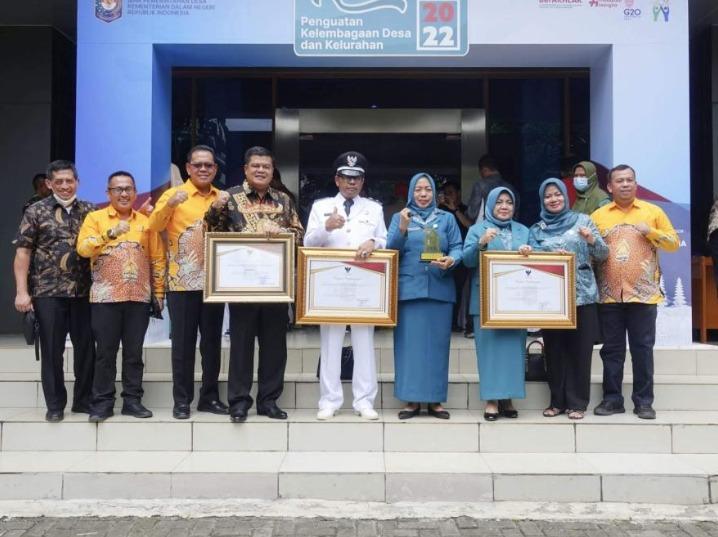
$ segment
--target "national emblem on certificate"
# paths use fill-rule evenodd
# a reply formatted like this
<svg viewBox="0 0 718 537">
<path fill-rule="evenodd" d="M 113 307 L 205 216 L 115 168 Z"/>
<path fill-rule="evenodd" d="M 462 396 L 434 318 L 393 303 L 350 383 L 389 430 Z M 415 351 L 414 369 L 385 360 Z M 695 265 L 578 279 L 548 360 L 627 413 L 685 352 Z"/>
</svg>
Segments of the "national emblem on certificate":
<svg viewBox="0 0 718 537">
<path fill-rule="evenodd" d="M 356 251 L 352 249 L 299 248 L 298 269 L 297 324 L 363 324 L 395 326 L 397 316 L 397 271 L 398 253 L 392 250 L 375 250 L 369 258 L 360 260 L 355 259 Z"/>
<path fill-rule="evenodd" d="M 575 328 L 576 323 L 575 271 L 573 254 L 541 253 L 525 256 L 512 252 L 483 252 L 480 259 L 480 277 L 481 326 L 488 328 Z"/>
</svg>

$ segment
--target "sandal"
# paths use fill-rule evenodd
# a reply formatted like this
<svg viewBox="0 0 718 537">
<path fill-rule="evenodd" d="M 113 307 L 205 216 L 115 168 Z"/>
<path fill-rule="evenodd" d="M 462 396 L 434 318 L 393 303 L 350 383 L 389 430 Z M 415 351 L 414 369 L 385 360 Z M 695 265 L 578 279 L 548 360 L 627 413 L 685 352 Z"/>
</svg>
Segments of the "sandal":
<svg viewBox="0 0 718 537">
<path fill-rule="evenodd" d="M 568 419 L 573 420 L 580 420 L 584 418 L 585 412 L 586 411 L 578 410 L 568 410 Z"/>
<path fill-rule="evenodd" d="M 546 417 L 555 417 L 564 413 L 565 413 L 565 409 L 561 409 L 554 407 L 547 407 L 543 412 L 543 416 Z"/>
</svg>

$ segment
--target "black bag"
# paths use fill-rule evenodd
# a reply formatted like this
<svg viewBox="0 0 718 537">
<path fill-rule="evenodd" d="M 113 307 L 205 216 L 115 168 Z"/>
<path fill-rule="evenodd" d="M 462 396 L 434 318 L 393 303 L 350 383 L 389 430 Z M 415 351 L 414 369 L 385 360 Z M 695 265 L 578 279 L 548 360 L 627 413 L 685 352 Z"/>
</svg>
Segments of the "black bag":
<svg viewBox="0 0 718 537">
<path fill-rule="evenodd" d="M 40 360 L 39 341 L 39 333 L 40 329 L 39 322 L 34 311 L 30 310 L 23 315 L 23 334 L 27 344 L 30 345 L 35 345 L 35 352 L 36 360 Z"/>
<path fill-rule="evenodd" d="M 341 367 L 340 380 L 344 381 L 348 381 L 352 380 L 354 363 L 353 356 L 353 350 L 352 346 L 342 347 L 341 360 Z M 316 377 L 319 378 L 320 374 L 321 355 L 318 362 Z"/>
<path fill-rule="evenodd" d="M 162 313 L 162 309 L 160 307 L 159 300 L 152 294 L 151 299 L 149 306 L 149 314 L 151 318 L 163 319 Z"/>
<path fill-rule="evenodd" d="M 538 339 L 530 342 L 526 348 L 525 371 L 525 381 L 546 381 L 547 377 L 546 360 L 545 355 L 544 344 Z M 537 352 L 531 350 L 536 344 L 541 349 Z"/>
</svg>

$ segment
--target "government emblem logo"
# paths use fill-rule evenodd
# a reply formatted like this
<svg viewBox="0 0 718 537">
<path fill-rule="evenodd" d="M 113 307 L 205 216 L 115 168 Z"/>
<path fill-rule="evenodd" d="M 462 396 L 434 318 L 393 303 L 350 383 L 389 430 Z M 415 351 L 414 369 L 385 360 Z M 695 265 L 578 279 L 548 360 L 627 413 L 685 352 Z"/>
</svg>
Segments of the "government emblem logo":
<svg viewBox="0 0 718 537">
<path fill-rule="evenodd" d="M 348 157 L 347 155 L 347 163 L 349 167 L 353 167 L 356 165 L 357 161 L 357 157 L 353 155 L 349 155 Z"/>
<path fill-rule="evenodd" d="M 94 0 L 95 4 L 95 16 L 101 21 L 109 23 L 120 18 L 122 15 L 122 0 Z"/>
</svg>

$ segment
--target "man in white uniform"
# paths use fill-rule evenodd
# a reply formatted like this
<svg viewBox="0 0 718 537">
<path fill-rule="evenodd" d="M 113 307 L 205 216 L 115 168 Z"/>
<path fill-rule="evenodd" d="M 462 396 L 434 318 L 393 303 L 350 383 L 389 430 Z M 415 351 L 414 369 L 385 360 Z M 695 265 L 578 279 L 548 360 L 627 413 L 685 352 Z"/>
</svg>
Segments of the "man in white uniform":
<svg viewBox="0 0 718 537">
<path fill-rule="evenodd" d="M 387 231 L 385 226 L 382 207 L 379 203 L 359 195 L 363 187 L 367 163 L 365 157 L 358 152 L 351 151 L 339 155 L 334 164 L 336 170 L 335 179 L 339 192 L 335 197 L 316 200 L 312 207 L 303 244 L 308 247 L 349 248 L 356 249 L 357 260 L 366 260 L 376 248 L 385 248 Z M 374 420 L 379 417 L 373 406 L 377 391 L 377 381 L 374 346 L 374 326 L 360 325 L 351 325 L 351 340 L 353 349 L 354 365 L 352 383 L 354 412 L 366 419 Z M 345 332 L 345 325 L 320 325 L 321 341 L 320 390 L 317 419 L 324 420 L 332 418 L 343 403 L 343 392 L 340 378 L 342 348 Z"/>
</svg>

